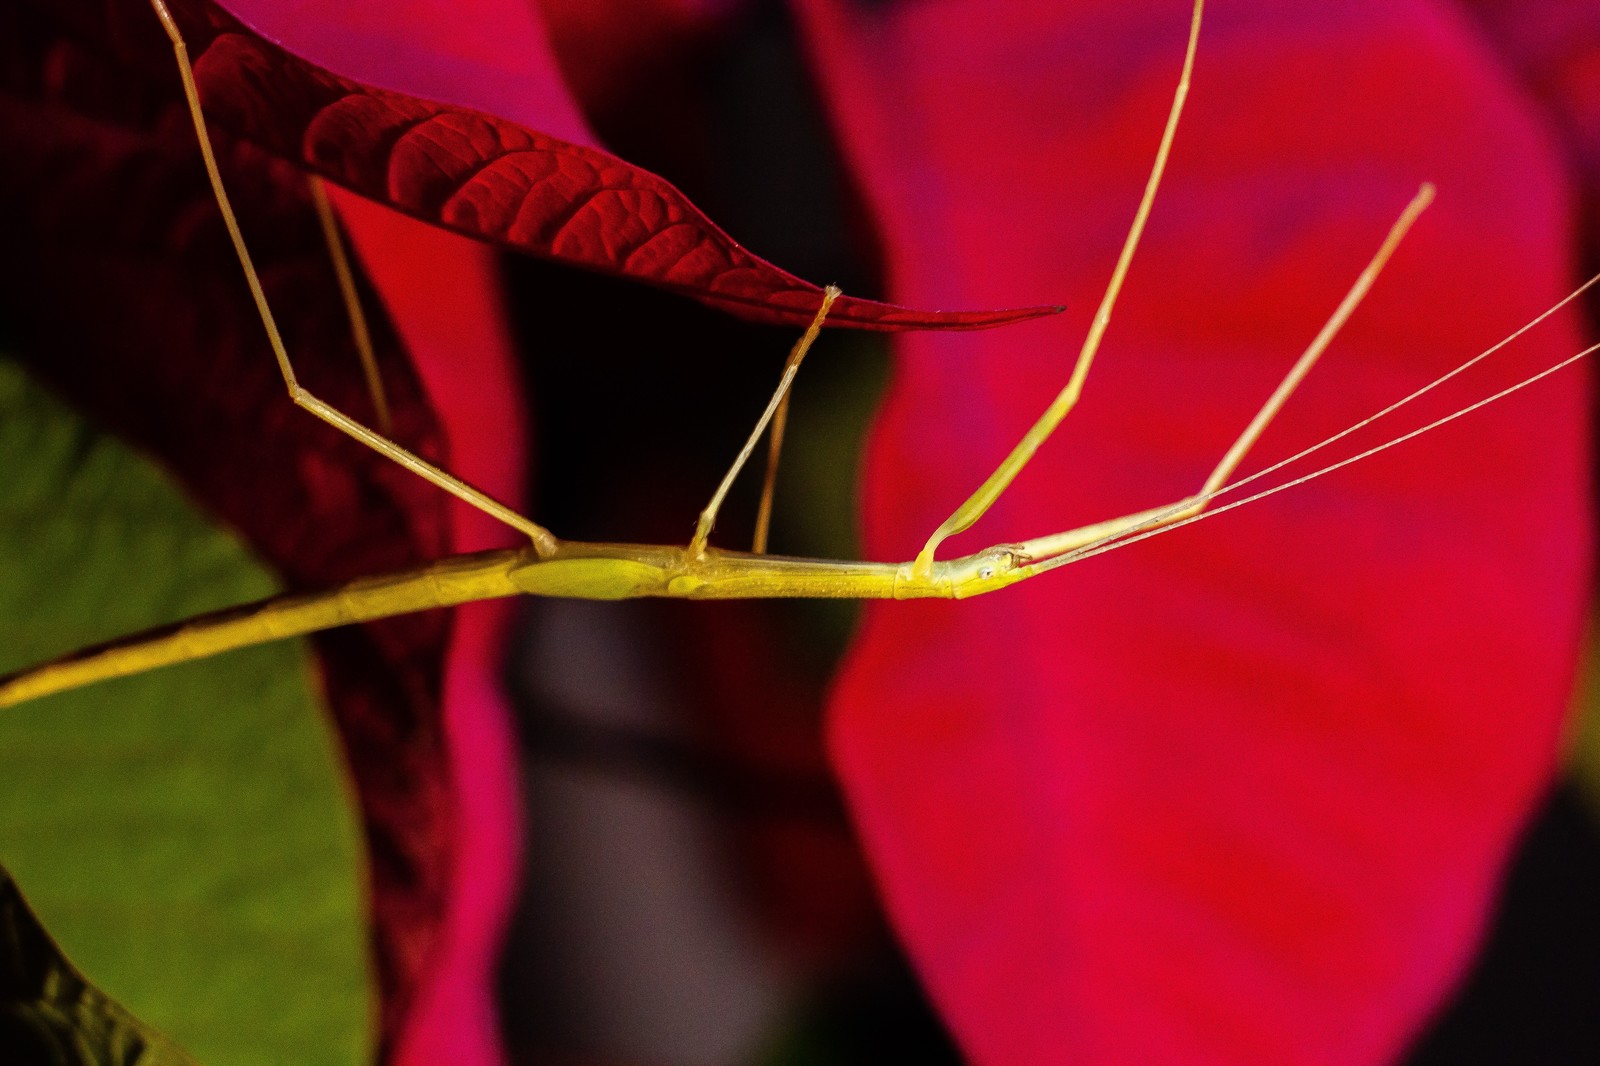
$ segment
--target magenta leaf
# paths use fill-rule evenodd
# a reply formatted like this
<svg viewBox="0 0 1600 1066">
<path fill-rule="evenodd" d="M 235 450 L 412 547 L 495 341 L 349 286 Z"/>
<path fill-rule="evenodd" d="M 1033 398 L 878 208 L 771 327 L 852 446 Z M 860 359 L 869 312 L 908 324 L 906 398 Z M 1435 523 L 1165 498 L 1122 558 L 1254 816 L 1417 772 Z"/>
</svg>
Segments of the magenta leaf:
<svg viewBox="0 0 1600 1066">
<path fill-rule="evenodd" d="M 596 143 L 564 82 L 538 9 L 524 0 L 388 0 L 227 0 L 226 9 L 261 36 L 304 60 L 362 83 L 493 114 L 569 142 L 588 145 Z"/>
<path fill-rule="evenodd" d="M 1365 1063 L 1393 1061 L 1456 981 L 1478 935 L 1513 836 L 1553 772 L 1587 590 L 1585 381 L 1580 373 L 1471 421 L 1270 501 L 961 607 L 873 606 L 834 698 L 831 745 L 898 928 L 964 1049 L 977 1063 Z M 1459 17 L 1437 3 L 1237 4 L 1218 9 L 1203 37 L 1191 106 L 1148 237 L 1079 411 L 965 544 L 1005 542 L 1178 499 L 1193 490 L 1331 310 L 1419 183 L 1436 181 L 1440 198 L 1267 440 L 1256 467 L 1349 424 L 1471 356 L 1566 293 L 1570 219 L 1563 179 L 1539 125 Z M 843 140 L 886 232 L 896 300 L 965 304 L 1062 292 L 1079 312 L 1011 336 L 908 337 L 868 460 L 865 494 L 869 553 L 904 559 L 1009 448 L 1059 386 L 1141 189 L 1180 63 L 1184 5 L 800 2 Z M 1570 316 L 1507 352 L 1491 384 L 1480 378 L 1449 400 L 1471 399 L 1582 347 Z"/>
</svg>

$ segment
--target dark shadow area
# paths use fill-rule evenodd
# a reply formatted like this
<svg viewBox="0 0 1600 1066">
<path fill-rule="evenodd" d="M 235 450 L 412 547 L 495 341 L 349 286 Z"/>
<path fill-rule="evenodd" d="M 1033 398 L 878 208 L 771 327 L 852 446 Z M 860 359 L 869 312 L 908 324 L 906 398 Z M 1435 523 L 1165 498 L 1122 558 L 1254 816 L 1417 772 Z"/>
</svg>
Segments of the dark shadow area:
<svg viewBox="0 0 1600 1066">
<path fill-rule="evenodd" d="M 1450 1004 L 1405 1060 L 1407 1066 L 1464 1066 L 1530 1063 L 1542 1066 L 1586 1066 L 1600 1061 L 1600 830 L 1590 801 L 1571 783 L 1554 789 L 1519 844 L 1488 938 L 1470 974 Z"/>
</svg>

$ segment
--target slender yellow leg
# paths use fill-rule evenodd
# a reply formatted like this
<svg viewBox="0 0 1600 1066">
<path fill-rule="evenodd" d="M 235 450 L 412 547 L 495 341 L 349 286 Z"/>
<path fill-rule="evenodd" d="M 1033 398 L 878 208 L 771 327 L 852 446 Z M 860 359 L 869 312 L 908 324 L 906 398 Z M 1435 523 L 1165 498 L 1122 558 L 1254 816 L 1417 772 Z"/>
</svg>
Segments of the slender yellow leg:
<svg viewBox="0 0 1600 1066">
<path fill-rule="evenodd" d="M 1202 16 L 1203 0 L 1195 0 L 1188 42 L 1179 82 L 1146 187 L 1106 290 L 1078 356 L 1068 383 L 995 471 L 930 537 L 913 564 L 913 576 L 924 580 L 931 577 L 935 551 L 944 540 L 971 527 L 990 508 L 1077 403 L 1151 209 L 1167 161 L 1190 83 Z"/>
<path fill-rule="evenodd" d="M 1291 394 L 1297 388 L 1366 295 L 1411 226 L 1432 201 L 1435 191 L 1431 184 L 1424 184 L 1399 216 L 1379 248 L 1330 317 L 1270 397 L 1222 458 L 1196 495 L 1169 505 L 1024 542 L 1018 547 L 1024 556 L 1048 561 L 1037 567 L 1040 571 L 1053 568 L 1048 559 L 1130 533 L 1176 523 L 1200 513 L 1223 488 Z"/>
<path fill-rule="evenodd" d="M 361 305 L 349 261 L 334 213 L 321 178 L 312 174 L 308 179 L 308 185 L 349 319 L 353 341 L 358 354 L 379 429 L 386 436 L 392 432 L 392 421 L 385 391 L 377 364 L 367 320 Z"/>
<path fill-rule="evenodd" d="M 837 288 L 830 286 L 825 289 L 822 302 L 811 324 L 790 352 L 778 386 L 762 415 L 707 505 L 699 516 L 695 532 L 689 544 L 689 555 L 696 557 L 703 556 L 721 506 L 734 481 L 752 454 L 763 433 L 783 406 L 801 363 L 818 335 L 833 303 L 842 292 Z"/>
<path fill-rule="evenodd" d="M 558 541 L 548 530 L 470 485 L 417 456 L 322 401 L 299 384 L 244 241 L 217 167 L 184 40 L 163 0 L 149 0 L 174 48 L 187 102 L 212 189 L 292 401 L 319 418 L 464 501 L 530 537 L 541 557 L 555 552 Z"/>
</svg>

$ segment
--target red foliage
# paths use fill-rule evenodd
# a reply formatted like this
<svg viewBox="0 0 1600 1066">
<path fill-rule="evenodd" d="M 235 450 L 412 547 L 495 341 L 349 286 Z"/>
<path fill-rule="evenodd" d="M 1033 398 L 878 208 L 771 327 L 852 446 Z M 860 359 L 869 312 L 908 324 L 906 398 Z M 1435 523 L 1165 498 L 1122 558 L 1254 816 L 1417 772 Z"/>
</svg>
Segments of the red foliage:
<svg viewBox="0 0 1600 1066">
<path fill-rule="evenodd" d="M 603 151 L 557 139 L 498 117 L 360 84 L 316 67 L 267 41 L 208 0 L 170 0 L 169 5 L 186 39 L 210 123 L 366 197 L 457 232 L 577 267 L 648 282 L 753 320 L 804 326 L 816 312 L 822 290 L 745 251 L 668 183 Z M 61 15 L 74 33 L 93 44 L 133 76 L 168 85 L 175 76 L 170 51 L 141 0 L 74 0 Z M 917 311 L 847 296 L 833 305 L 833 323 L 871 329 L 939 328 L 980 329 L 1053 313 L 1053 305 L 989 312 Z"/>
<path fill-rule="evenodd" d="M 498 1034 L 492 1002 L 499 942 L 514 892 L 520 835 L 520 805 L 512 718 L 501 689 L 500 653 L 513 604 L 498 600 L 457 609 L 443 664 L 442 713 L 457 843 L 443 918 L 430 958 L 427 979 L 406 1021 L 394 1061 L 401 1063 L 490 1063 L 497 1060 Z M 527 470 L 521 442 L 526 439 L 520 389 L 492 249 L 346 194 L 336 197 L 357 252 L 380 291 L 435 412 L 449 431 L 451 470 L 511 505 L 521 504 Z M 477 510 L 452 499 L 449 511 L 449 542 L 456 552 L 514 545 L 516 533 Z"/>
<path fill-rule="evenodd" d="M 1361 1062 L 1391 1059 L 1443 996 L 1470 950 L 1511 836 L 1551 771 L 1577 634 L 1587 547 L 1583 405 L 1577 376 L 1527 402 L 1475 417 L 1471 460 L 1461 431 L 1432 438 L 1255 509 L 960 607 L 891 604 L 872 610 L 835 696 L 832 745 L 897 926 L 963 1047 L 977 1062 Z M 1570 218 L 1559 166 L 1502 70 L 1439 2 L 1217 6 L 1203 44 L 1193 105 L 1151 233 L 1081 410 L 982 527 L 1000 542 L 1155 504 L 1189 493 L 1326 315 L 1419 181 L 1437 181 L 1442 196 L 1266 446 L 1282 452 L 1352 422 L 1479 349 L 1562 294 Z M 1061 381 L 1137 197 L 1177 70 L 1184 3 L 797 2 L 848 154 L 881 227 L 896 298 L 927 306 L 996 306 L 1070 298 L 1076 314 L 997 335 L 909 338 L 869 456 L 866 520 L 870 554 L 904 559 L 1019 435 Z M 440 517 L 409 479 L 286 408 L 238 294 L 204 300 L 225 338 L 201 334 L 193 276 L 165 280 L 148 258 L 185 257 L 179 271 L 232 275 L 172 93 L 171 60 L 141 0 L 77 1 L 4 14 L 6 160 L 0 193 L 30 251 L 17 289 L 58 339 L 141 346 L 141 322 L 192 323 L 194 342 L 126 352 L 125 369 L 72 370 L 64 348 L 41 363 L 108 419 L 173 457 L 186 478 L 302 584 L 441 550 Z M 405 41 L 443 26 L 465 35 L 419 66 L 374 44 L 372 12 L 322 37 L 365 53 L 332 75 L 286 53 L 201 0 L 181 2 L 203 85 L 239 197 L 273 219 L 252 240 L 316 340 L 335 344 L 337 309 L 298 294 L 312 245 L 293 173 L 262 158 L 261 146 L 426 220 L 588 268 L 642 277 L 744 315 L 794 323 L 807 318 L 818 290 L 747 254 L 663 182 L 591 147 L 567 99 L 498 119 L 463 106 L 514 107 L 519 84 L 557 84 L 545 52 L 495 48 L 494 17 L 406 5 Z M 324 648 L 362 644 L 410 709 L 385 738 L 420 795 L 367 777 L 361 795 L 381 847 L 399 847 L 418 881 L 384 880 L 422 916 L 408 925 L 380 906 L 379 944 L 402 961 L 386 970 L 386 1034 L 394 1046 L 440 915 L 446 833 L 437 812 L 406 822 L 403 804 L 450 803 L 438 747 L 438 658 L 415 652 L 429 619 L 412 629 L 328 638 Z M 492 323 L 453 373 L 450 350 L 463 321 L 404 268 L 382 280 L 395 307 L 423 305 L 405 333 L 456 440 L 472 435 L 471 400 L 515 388 Z M 265 484 L 187 446 L 239 427 L 283 441 L 304 472 L 260 513 L 304 512 L 325 554 L 252 523 L 236 486 Z M 1031 313 L 959 317 L 853 301 L 834 318 L 865 327 L 992 324 Z M 1575 351 L 1574 323 L 1565 319 L 1506 356 L 1515 371 Z M 491 284 L 480 260 L 459 248 L 439 251 L 468 297 Z M 155 374 L 176 401 L 144 425 L 126 407 Z M 371 538 L 352 507 L 372 496 L 410 537 Z M 405 440 L 429 439 L 416 383 L 402 383 Z M 95 320 L 70 314 L 85 277 L 111 295 Z M 496 71 L 482 97 L 441 55 Z M 461 650 L 482 680 L 488 624 Z M 112 205 L 110 175 L 137 189 Z M 136 80 L 94 74 L 108 58 Z M 517 480 L 514 456 L 489 478 Z"/>
<path fill-rule="evenodd" d="M 1584 380 L 1579 377 L 1274 502 L 962 608 L 874 606 L 835 696 L 832 745 L 897 923 L 963 1046 L 977 1062 L 1375 1062 L 1392 1060 L 1457 977 L 1477 935 L 1510 840 L 1554 767 L 1587 584 Z M 1156 504 L 1190 493 L 1340 296 L 1418 182 L 1436 180 L 1441 197 L 1268 441 L 1283 454 L 1353 421 L 1457 363 L 1550 304 L 1567 289 L 1568 195 L 1548 143 L 1464 23 L 1433 2 L 1218 6 L 1202 42 L 1193 103 L 1149 238 L 1080 412 L 982 527 L 992 543 Z M 1092 307 L 1141 186 L 1179 64 L 1182 4 L 1013 3 L 858 4 L 816 0 L 802 5 L 839 126 L 886 233 L 896 299 L 955 303 L 1063 292 L 1077 309 Z M 1060 381 L 1086 321 L 1085 313 L 964 342 L 910 336 L 868 457 L 866 524 L 872 553 L 904 558 L 1011 444 Z M 1578 350 L 1573 321 L 1566 319 L 1505 356 L 1516 372 Z"/>
<path fill-rule="evenodd" d="M 205 178 L 193 133 L 173 92 L 130 84 L 75 42 L 52 13 L 0 5 L 0 124 L 6 149 L 0 184 L 5 250 L 0 262 L 10 327 L 29 368 L 100 423 L 161 460 L 220 521 L 239 532 L 292 589 L 324 588 L 361 575 L 419 564 L 450 549 L 441 498 L 412 476 L 290 406 Z M 435 612 L 317 636 L 328 698 L 358 790 L 371 866 L 374 956 L 382 1003 L 382 1038 L 391 1047 L 431 967 L 447 906 L 456 836 L 455 802 L 438 708 L 448 617 Z M 269 299 L 295 311 L 286 332 L 291 348 L 317 356 L 302 363 L 307 385 L 344 410 L 365 412 L 367 400 L 328 255 L 298 171 L 224 135 L 218 138 L 219 160 L 250 239 Z M 438 456 L 439 427 L 388 321 L 377 316 L 374 339 L 389 388 L 397 437 Z"/>
</svg>

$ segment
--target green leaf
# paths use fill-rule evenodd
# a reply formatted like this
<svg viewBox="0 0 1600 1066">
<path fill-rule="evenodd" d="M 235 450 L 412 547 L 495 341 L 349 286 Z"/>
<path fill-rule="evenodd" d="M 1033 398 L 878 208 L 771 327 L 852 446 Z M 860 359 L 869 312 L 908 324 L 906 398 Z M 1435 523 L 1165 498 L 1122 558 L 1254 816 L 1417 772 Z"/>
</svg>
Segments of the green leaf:
<svg viewBox="0 0 1600 1066">
<path fill-rule="evenodd" d="M 72 967 L 39 923 L 7 871 L 0 866 L 0 1043 L 11 1066 L 185 1066 L 194 1062 L 164 1035 L 145 1025 L 93 985 Z"/>
<path fill-rule="evenodd" d="M 38 912 L 68 953 L 112 996 L 192 1050 L 200 1061 L 231 1064 L 349 1064 L 370 1061 L 374 1007 L 365 948 L 364 877 L 354 809 L 302 644 L 289 642 L 117 681 L 0 712 L 0 860 L 26 884 Z M 230 536 L 208 524 L 153 465 L 87 426 L 9 363 L 0 361 L 0 672 L 128 631 L 273 593 L 274 581 Z"/>
</svg>

